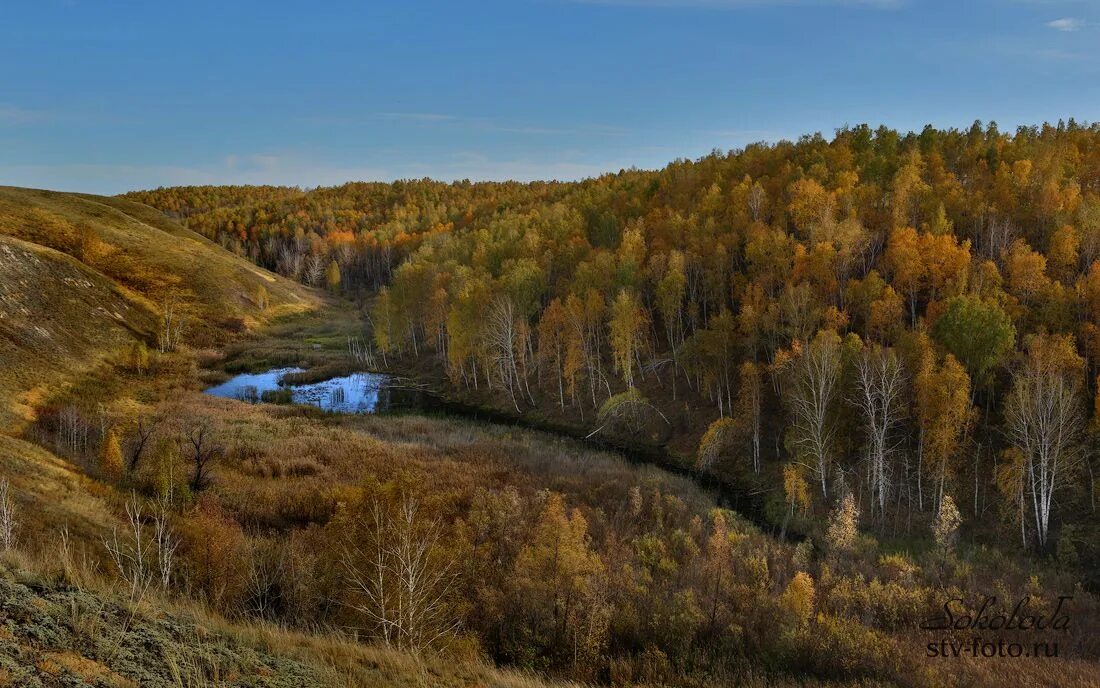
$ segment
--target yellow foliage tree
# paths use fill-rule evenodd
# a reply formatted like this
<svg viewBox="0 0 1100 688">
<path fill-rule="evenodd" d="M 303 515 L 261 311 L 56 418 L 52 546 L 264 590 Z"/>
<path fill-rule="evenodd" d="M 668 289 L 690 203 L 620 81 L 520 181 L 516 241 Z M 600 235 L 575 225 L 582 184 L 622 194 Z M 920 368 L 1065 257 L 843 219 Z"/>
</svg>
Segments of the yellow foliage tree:
<svg viewBox="0 0 1100 688">
<path fill-rule="evenodd" d="M 611 307 L 609 330 L 615 368 L 629 389 L 634 387 L 634 365 L 644 341 L 645 326 L 648 320 L 644 310 L 633 293 L 623 289 L 619 293 Z"/>
<path fill-rule="evenodd" d="M 257 308 L 261 311 L 265 311 L 269 304 L 269 296 L 267 290 L 263 285 L 259 285 L 255 291 L 254 298 L 254 302 Z"/>
<path fill-rule="evenodd" d="M 336 260 L 332 260 L 326 269 L 325 276 L 326 285 L 330 292 L 334 293 L 338 292 L 341 284 L 341 272 L 340 267 Z"/>
<path fill-rule="evenodd" d="M 1063 225 L 1052 234 L 1047 254 L 1047 268 L 1051 278 L 1059 280 L 1067 284 L 1072 284 L 1073 278 L 1078 272 L 1080 240 L 1076 231 L 1072 225 Z"/>
<path fill-rule="evenodd" d="M 131 369 L 138 374 L 142 374 L 149 368 L 149 351 L 147 346 L 144 341 L 136 340 L 131 347 L 129 364 Z"/>
<path fill-rule="evenodd" d="M 1021 239 L 1017 239 L 1012 243 L 1006 258 L 1006 268 L 1009 291 L 1025 305 L 1034 305 L 1039 298 L 1046 293 L 1050 286 L 1050 279 L 1047 275 L 1047 259 L 1041 254 L 1033 250 Z"/>
<path fill-rule="evenodd" d="M 933 535 L 935 541 L 945 555 L 953 549 L 956 539 L 958 529 L 962 521 L 961 515 L 951 495 L 945 495 L 941 501 L 940 507 L 933 525 Z"/>
<path fill-rule="evenodd" d="M 847 552 L 853 549 L 858 533 L 858 527 L 859 515 L 855 500 L 851 493 L 847 493 L 844 497 L 831 516 L 826 535 L 827 542 L 832 550 L 839 552 Z"/>
<path fill-rule="evenodd" d="M 970 393 L 971 389 L 970 379 L 966 371 L 953 355 L 947 354 L 941 364 L 936 365 L 933 352 L 927 350 L 915 379 L 917 416 L 920 433 L 920 450 L 918 456 L 918 502 L 923 507 L 923 475 L 926 471 L 934 480 L 938 481 L 940 495 L 948 476 L 952 473 L 951 459 L 958 450 L 959 443 L 971 417 Z"/>
<path fill-rule="evenodd" d="M 604 571 L 599 555 L 590 548 L 586 518 L 577 510 L 567 513 L 562 496 L 556 493 L 549 493 L 529 543 L 519 553 L 515 561 L 514 576 L 519 603 L 529 607 L 533 621 L 540 631 L 554 637 L 553 647 L 564 641 L 572 646 L 590 642 L 591 622 L 598 620 L 598 580 Z"/>
<path fill-rule="evenodd" d="M 807 511 L 811 505 L 811 492 L 809 484 L 803 474 L 803 470 L 798 464 L 786 464 L 783 468 L 783 484 L 787 502 L 790 506 L 792 513 L 796 508 L 802 511 Z"/>
<path fill-rule="evenodd" d="M 806 572 L 798 571 L 788 584 L 780 599 L 780 603 L 797 621 L 800 626 L 805 626 L 813 615 L 815 596 L 815 588 L 813 578 Z"/>
<path fill-rule="evenodd" d="M 120 444 L 116 430 L 110 429 L 102 443 L 99 456 L 99 472 L 106 478 L 113 480 L 121 479 L 123 468 L 123 459 Z"/>
</svg>

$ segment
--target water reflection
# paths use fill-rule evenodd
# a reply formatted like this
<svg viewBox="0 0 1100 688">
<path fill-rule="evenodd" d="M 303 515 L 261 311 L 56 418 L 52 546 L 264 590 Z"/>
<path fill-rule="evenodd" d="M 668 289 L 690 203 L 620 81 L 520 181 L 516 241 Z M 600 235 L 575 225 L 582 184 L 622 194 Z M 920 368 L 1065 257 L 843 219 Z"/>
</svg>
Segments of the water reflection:
<svg viewBox="0 0 1100 688">
<path fill-rule="evenodd" d="M 293 385 L 281 384 L 282 378 L 289 373 L 303 372 L 300 368 L 288 367 L 257 373 L 239 374 L 220 384 L 205 390 L 207 394 L 254 403 L 265 401 L 290 401 L 294 403 L 313 405 L 326 410 L 345 413 L 371 413 L 378 409 L 380 393 L 391 376 L 373 373 L 356 373 L 315 383 Z M 290 398 L 281 398 L 288 394 Z"/>
</svg>

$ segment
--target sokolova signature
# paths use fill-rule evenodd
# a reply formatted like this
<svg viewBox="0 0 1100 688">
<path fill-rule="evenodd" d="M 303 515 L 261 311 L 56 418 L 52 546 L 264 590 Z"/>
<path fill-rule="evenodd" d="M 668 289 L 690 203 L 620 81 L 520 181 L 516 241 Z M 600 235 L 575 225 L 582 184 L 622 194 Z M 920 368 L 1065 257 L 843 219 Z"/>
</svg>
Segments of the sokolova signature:
<svg viewBox="0 0 1100 688">
<path fill-rule="evenodd" d="M 1070 617 L 1063 608 L 1066 602 L 1074 598 L 1069 595 L 1059 595 L 1056 607 L 1049 613 L 1033 613 L 1028 607 L 1031 597 L 1026 596 L 1017 601 L 1010 611 L 1003 607 L 993 609 L 997 602 L 997 596 L 983 596 L 981 604 L 976 612 L 971 612 L 965 605 L 963 598 L 959 597 L 948 599 L 943 606 L 943 615 L 924 621 L 919 628 L 926 630 L 1031 630 L 1068 632 L 1070 625 Z"/>
</svg>

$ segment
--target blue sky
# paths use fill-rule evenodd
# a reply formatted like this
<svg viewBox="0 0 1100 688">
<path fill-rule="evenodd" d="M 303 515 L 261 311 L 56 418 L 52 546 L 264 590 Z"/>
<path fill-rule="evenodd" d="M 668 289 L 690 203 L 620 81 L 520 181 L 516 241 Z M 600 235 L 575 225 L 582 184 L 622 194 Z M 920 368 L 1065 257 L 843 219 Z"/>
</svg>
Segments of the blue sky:
<svg viewBox="0 0 1100 688">
<path fill-rule="evenodd" d="M 580 178 L 632 166 L 650 168 L 759 140 L 774 140 L 861 122 L 915 130 L 925 125 L 967 127 L 974 119 L 996 120 L 1003 129 L 1060 118 L 1100 120 L 1100 3 L 1095 0 L 979 0 L 971 3 L 908 0 L 544 0 L 304 2 L 5 0 L 0 32 L 0 183 L 102 193 L 175 184 L 258 183 L 329 185 L 349 180 L 421 177 L 487 179 Z"/>
</svg>

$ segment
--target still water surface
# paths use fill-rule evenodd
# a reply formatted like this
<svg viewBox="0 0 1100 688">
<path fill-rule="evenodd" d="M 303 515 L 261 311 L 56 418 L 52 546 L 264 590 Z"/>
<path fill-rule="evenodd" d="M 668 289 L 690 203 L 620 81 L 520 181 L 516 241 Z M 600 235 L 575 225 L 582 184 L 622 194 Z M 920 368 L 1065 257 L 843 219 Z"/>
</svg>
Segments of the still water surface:
<svg viewBox="0 0 1100 688">
<path fill-rule="evenodd" d="M 264 394 L 286 390 L 290 390 L 292 403 L 313 405 L 325 410 L 346 413 L 372 413 L 379 410 L 381 392 L 391 379 L 388 375 L 372 373 L 356 373 L 315 383 L 293 385 L 281 383 L 286 374 L 302 372 L 300 368 L 288 367 L 270 370 L 260 373 L 246 373 L 237 375 L 218 385 L 207 389 L 205 393 L 220 397 L 236 399 L 256 403 L 264 400 Z"/>
</svg>

